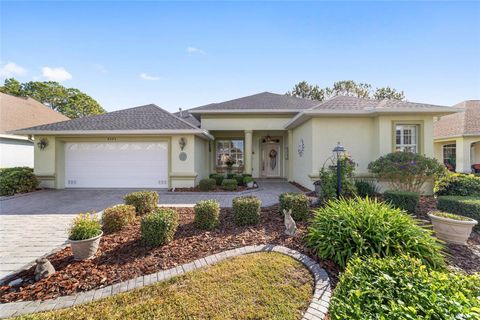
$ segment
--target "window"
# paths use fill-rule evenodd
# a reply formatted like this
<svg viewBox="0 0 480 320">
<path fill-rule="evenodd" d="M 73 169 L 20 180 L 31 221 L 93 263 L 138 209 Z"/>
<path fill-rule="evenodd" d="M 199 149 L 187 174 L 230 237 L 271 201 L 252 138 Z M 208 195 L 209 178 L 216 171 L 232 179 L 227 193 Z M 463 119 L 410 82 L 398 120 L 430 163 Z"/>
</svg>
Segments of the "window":
<svg viewBox="0 0 480 320">
<path fill-rule="evenodd" d="M 456 145 L 455 143 L 453 144 L 449 144 L 443 145 L 443 160 L 445 165 L 449 170 L 454 171 L 455 171 L 456 165 Z"/>
<path fill-rule="evenodd" d="M 244 140 L 218 140 L 216 143 L 216 166 L 226 166 L 225 161 L 229 158 L 235 161 L 235 166 L 243 166 L 244 162 Z"/>
<path fill-rule="evenodd" d="M 395 139 L 396 144 L 395 149 L 397 151 L 401 151 L 417 153 L 419 152 L 418 147 L 418 125 L 404 125 L 398 124 L 400 125 L 396 125 L 396 135 Z"/>
</svg>

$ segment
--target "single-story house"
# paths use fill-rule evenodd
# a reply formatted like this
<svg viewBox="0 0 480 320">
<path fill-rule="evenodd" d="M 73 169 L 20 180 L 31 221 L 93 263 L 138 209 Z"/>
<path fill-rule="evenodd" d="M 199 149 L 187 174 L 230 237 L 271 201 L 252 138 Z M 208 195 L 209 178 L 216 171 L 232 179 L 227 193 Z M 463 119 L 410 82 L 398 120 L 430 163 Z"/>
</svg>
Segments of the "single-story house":
<svg viewBox="0 0 480 320">
<path fill-rule="evenodd" d="M 0 168 L 6 168 L 20 166 L 34 167 L 34 141 L 27 135 L 20 135 L 7 133 L 13 130 L 28 127 L 68 120 L 69 118 L 57 112 L 37 101 L 31 98 L 18 97 L 0 92 Z"/>
<path fill-rule="evenodd" d="M 396 150 L 417 152 L 433 157 L 433 118 L 455 112 L 449 107 L 402 101 L 381 101 L 340 96 L 321 102 L 264 92 L 220 103 L 213 103 L 172 114 L 155 105 L 148 105 L 77 119 L 19 130 L 14 133 L 34 135 L 36 141 L 43 139 L 47 145 L 42 149 L 35 147 L 35 172 L 41 179 L 44 186 L 55 188 L 107 188 L 128 187 L 153 188 L 192 187 L 211 173 L 225 171 L 227 158 L 235 160 L 234 171 L 248 173 L 256 177 L 289 179 L 312 189 L 320 169 L 332 155 L 332 149 L 340 142 L 358 165 L 357 170 L 358 175 L 368 175 L 367 164 L 383 155 Z"/>
<path fill-rule="evenodd" d="M 435 157 L 446 165 L 450 170 L 458 172 L 469 173 L 475 171 L 480 172 L 480 100 L 472 100 L 461 102 L 453 107 L 462 111 L 460 112 L 444 116 L 434 122 L 434 137 Z"/>
</svg>

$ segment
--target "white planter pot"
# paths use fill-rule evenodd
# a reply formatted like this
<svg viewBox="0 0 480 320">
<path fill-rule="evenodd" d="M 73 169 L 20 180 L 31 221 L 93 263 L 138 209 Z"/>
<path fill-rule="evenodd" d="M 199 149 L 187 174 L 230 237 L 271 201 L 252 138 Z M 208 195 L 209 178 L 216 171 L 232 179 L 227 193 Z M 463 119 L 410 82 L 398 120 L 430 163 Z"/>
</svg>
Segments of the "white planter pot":
<svg viewBox="0 0 480 320">
<path fill-rule="evenodd" d="M 252 182 L 248 182 L 247 185 L 248 188 L 253 188 L 254 184 L 253 180 Z"/>
<path fill-rule="evenodd" d="M 431 213 L 427 213 L 432 222 L 433 228 L 437 237 L 440 239 L 450 243 L 459 244 L 465 245 L 471 233 L 472 229 L 478 222 L 474 219 L 466 220 L 456 220 L 448 218 L 436 216 Z"/>
<path fill-rule="evenodd" d="M 97 252 L 101 236 L 104 235 L 102 231 L 101 234 L 93 238 L 82 240 L 69 240 L 72 249 L 74 260 L 78 261 L 85 260 L 92 258 Z"/>
</svg>

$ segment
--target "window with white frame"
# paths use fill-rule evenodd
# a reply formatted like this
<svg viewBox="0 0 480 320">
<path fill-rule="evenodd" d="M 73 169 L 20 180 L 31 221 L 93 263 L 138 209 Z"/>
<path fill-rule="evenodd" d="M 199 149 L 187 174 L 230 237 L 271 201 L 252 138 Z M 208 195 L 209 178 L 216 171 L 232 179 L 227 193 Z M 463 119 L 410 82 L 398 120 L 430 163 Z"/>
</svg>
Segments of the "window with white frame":
<svg viewBox="0 0 480 320">
<path fill-rule="evenodd" d="M 395 150 L 397 151 L 401 151 L 417 153 L 419 152 L 418 141 L 418 135 L 419 127 L 418 125 L 402 124 L 396 124 L 396 132 L 395 143 L 396 141 Z"/>
<path fill-rule="evenodd" d="M 225 162 L 229 159 L 235 160 L 234 166 L 243 166 L 244 162 L 244 140 L 216 140 L 216 166 L 226 166 Z"/>
<path fill-rule="evenodd" d="M 443 145 L 443 156 L 444 164 L 451 170 L 455 170 L 456 166 L 456 144 L 454 143 L 452 144 L 447 144 Z"/>
</svg>

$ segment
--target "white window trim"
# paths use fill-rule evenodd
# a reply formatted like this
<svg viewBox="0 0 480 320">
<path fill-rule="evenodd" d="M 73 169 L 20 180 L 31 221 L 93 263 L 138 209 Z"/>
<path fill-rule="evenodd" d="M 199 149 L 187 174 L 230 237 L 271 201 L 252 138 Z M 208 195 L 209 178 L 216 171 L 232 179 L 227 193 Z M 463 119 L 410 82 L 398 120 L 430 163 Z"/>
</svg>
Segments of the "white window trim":
<svg viewBox="0 0 480 320">
<path fill-rule="evenodd" d="M 242 164 L 240 165 L 237 163 L 234 164 L 233 167 L 237 167 L 244 166 L 245 160 L 245 143 L 244 139 L 238 138 L 232 138 L 228 139 L 221 139 L 215 140 L 215 166 L 224 168 L 227 167 L 225 164 L 218 164 L 217 160 L 219 155 L 219 150 L 218 146 L 220 142 L 221 143 L 236 141 L 241 141 L 242 143 L 242 159 L 241 157 Z"/>
<path fill-rule="evenodd" d="M 420 126 L 417 124 L 408 124 L 396 123 L 395 126 L 395 150 L 398 151 L 404 151 L 406 147 L 407 148 L 413 148 L 415 149 L 415 153 L 420 153 L 419 146 L 419 138 Z M 415 137 L 413 142 L 409 144 L 404 143 L 405 135 L 403 131 L 407 129 L 414 129 L 414 133 Z M 397 131 L 399 128 L 399 126 L 401 131 L 400 136 L 400 143 L 397 143 Z"/>
</svg>

